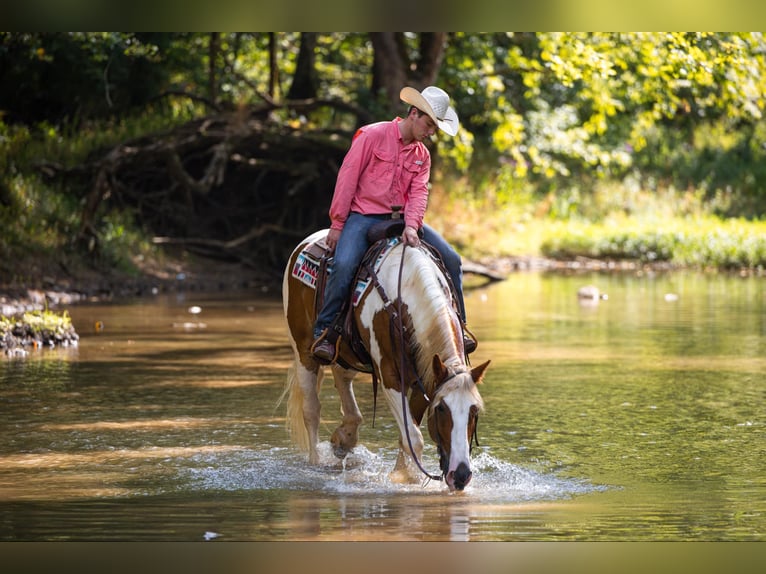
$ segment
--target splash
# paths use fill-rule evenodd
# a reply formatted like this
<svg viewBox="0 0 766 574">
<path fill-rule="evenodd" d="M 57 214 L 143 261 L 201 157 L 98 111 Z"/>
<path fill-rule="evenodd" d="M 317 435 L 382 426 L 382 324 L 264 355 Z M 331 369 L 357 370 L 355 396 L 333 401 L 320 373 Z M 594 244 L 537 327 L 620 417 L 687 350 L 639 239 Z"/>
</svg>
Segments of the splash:
<svg viewBox="0 0 766 574">
<path fill-rule="evenodd" d="M 185 490 L 220 491 L 236 492 L 281 489 L 295 491 L 347 494 L 384 494 L 405 493 L 415 495 L 444 494 L 445 488 L 442 482 L 428 481 L 418 484 L 401 485 L 390 480 L 389 476 L 396 454 L 395 449 L 384 449 L 374 452 L 361 444 L 341 462 L 334 456 L 329 442 L 321 442 L 318 446 L 320 461 L 317 466 L 307 466 L 304 455 L 287 448 L 273 448 L 265 450 L 244 449 L 218 453 L 209 453 L 186 459 L 180 473 L 178 488 Z M 594 485 L 585 480 L 562 478 L 555 475 L 541 473 L 506 462 L 485 451 L 473 458 L 474 478 L 463 494 L 477 500 L 491 502 L 511 502 L 564 499 L 596 491 L 607 490 L 604 486 Z M 424 463 L 428 467 L 438 468 L 438 461 L 425 458 Z"/>
</svg>

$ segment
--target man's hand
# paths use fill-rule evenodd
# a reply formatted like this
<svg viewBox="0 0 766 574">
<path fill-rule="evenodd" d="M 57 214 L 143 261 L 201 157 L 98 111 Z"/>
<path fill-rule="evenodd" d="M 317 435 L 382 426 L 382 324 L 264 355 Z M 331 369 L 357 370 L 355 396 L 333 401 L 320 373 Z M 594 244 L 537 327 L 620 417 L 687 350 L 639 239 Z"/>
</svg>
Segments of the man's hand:
<svg viewBox="0 0 766 574">
<path fill-rule="evenodd" d="M 337 245 L 338 240 L 341 234 L 341 230 L 334 229 L 330 229 L 328 234 L 326 237 L 325 242 L 330 250 L 330 251 L 334 251 Z"/>
<path fill-rule="evenodd" d="M 420 242 L 416 229 L 410 226 L 406 226 L 402 234 L 402 240 L 405 244 L 413 246 L 419 246 Z"/>
</svg>

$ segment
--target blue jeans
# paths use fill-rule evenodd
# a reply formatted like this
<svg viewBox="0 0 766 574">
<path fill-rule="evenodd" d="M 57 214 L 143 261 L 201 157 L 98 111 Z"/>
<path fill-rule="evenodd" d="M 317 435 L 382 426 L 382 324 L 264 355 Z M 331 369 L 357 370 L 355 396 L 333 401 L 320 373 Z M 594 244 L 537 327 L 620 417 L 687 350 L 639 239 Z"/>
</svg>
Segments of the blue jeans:
<svg viewBox="0 0 766 574">
<path fill-rule="evenodd" d="M 423 240 L 431 245 L 439 252 L 456 292 L 459 314 L 464 325 L 467 322 L 463 294 L 462 279 L 463 277 L 461 257 L 441 235 L 428 225 L 423 225 Z"/>
<path fill-rule="evenodd" d="M 333 266 L 325 287 L 323 308 L 319 311 L 314 327 L 314 338 L 318 337 L 324 329 L 329 327 L 350 295 L 350 289 L 358 267 L 368 248 L 367 233 L 371 226 L 382 220 L 389 219 L 391 215 L 363 215 L 353 211 L 346 220 L 335 250 Z M 465 315 L 462 291 L 462 265 L 460 256 L 452 248 L 437 232 L 425 224 L 423 230 L 423 240 L 434 246 L 440 254 L 456 290 L 461 318 L 465 323 Z"/>
</svg>

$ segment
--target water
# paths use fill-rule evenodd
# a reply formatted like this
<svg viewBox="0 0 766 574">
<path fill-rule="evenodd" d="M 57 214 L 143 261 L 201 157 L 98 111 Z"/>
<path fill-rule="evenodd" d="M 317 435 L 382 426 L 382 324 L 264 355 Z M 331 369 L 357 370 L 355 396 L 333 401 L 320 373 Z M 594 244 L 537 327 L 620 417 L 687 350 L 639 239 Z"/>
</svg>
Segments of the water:
<svg viewBox="0 0 766 574">
<path fill-rule="evenodd" d="M 381 402 L 373 429 L 370 376 L 359 375 L 356 393 L 366 420 L 361 430 L 361 444 L 343 465 L 333 457 L 327 441 L 340 416 L 334 389 L 329 383 L 322 388 L 321 465 L 312 468 L 290 444 L 278 400 L 291 356 L 279 300 L 235 294 L 226 297 L 189 294 L 119 304 L 78 306 L 68 309 L 82 340 L 77 348 L 33 351 L 27 358 L 0 361 L 0 541 L 186 541 L 377 540 L 502 541 L 766 540 L 766 418 L 766 292 L 763 279 L 681 273 L 656 276 L 600 275 L 571 276 L 524 273 L 466 295 L 471 328 L 481 342 L 472 362 L 493 359 L 481 391 L 487 406 L 479 421 L 480 448 L 474 450 L 474 479 L 464 493 L 449 494 L 441 482 L 402 486 L 388 480 L 396 456 L 396 426 Z M 579 286 L 595 283 L 609 298 L 594 305 L 581 303 L 575 295 Z M 424 466 L 438 469 L 434 446 L 427 439 Z"/>
</svg>

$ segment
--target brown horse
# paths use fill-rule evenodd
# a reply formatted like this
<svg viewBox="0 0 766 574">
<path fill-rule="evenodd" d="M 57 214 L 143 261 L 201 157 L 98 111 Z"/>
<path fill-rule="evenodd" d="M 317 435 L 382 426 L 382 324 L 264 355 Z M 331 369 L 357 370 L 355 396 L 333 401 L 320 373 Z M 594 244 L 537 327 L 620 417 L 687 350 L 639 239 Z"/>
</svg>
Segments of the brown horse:
<svg viewBox="0 0 766 574">
<path fill-rule="evenodd" d="M 395 237 L 389 240 L 389 250 L 373 274 L 379 283 L 359 293 L 352 307 L 352 318 L 369 361 L 359 359 L 345 339 L 341 340 L 339 358 L 331 367 L 341 404 L 342 421 L 330 437 L 334 452 L 341 460 L 356 446 L 362 417 L 353 392 L 352 380 L 359 371 L 372 372 L 374 382 L 380 381 L 383 394 L 400 430 L 399 453 L 391 478 L 399 482 L 418 481 L 418 469 L 427 474 L 421 463 L 424 442 L 419 426 L 425 414 L 430 436 L 436 444 L 440 460 L 441 474 L 450 490 L 462 490 L 472 478 L 470 451 L 483 401 L 477 387 L 490 361 L 471 369 L 464 356 L 462 329 L 444 273 L 426 247 L 406 247 Z M 307 267 L 304 249 L 313 243 L 322 243 L 328 230 L 321 230 L 302 241 L 292 253 L 283 278 L 283 304 L 295 359 L 289 371 L 286 387 L 288 425 L 293 441 L 309 452 L 309 462 L 316 465 L 320 409 L 319 392 L 324 368 L 310 353 L 313 335 L 316 268 Z"/>
</svg>

